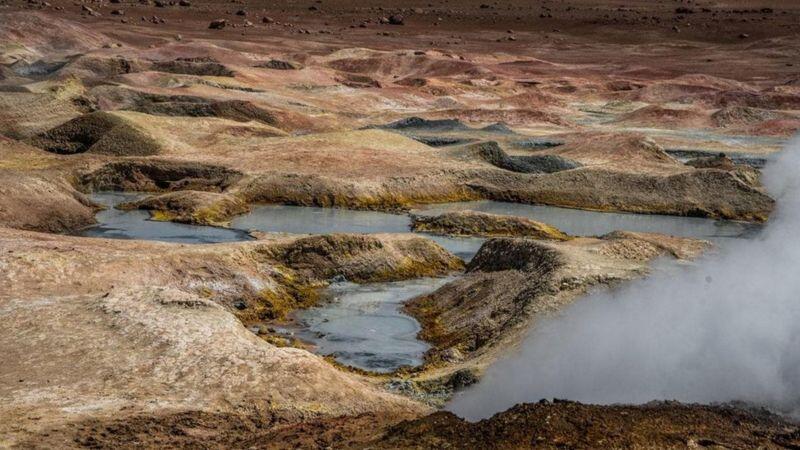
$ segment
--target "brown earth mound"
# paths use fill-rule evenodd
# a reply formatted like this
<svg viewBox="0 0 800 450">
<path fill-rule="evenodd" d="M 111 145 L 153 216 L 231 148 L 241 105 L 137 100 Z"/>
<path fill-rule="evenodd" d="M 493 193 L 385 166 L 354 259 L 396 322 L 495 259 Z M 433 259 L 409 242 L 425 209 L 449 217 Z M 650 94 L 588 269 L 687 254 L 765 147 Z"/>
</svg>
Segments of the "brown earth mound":
<svg viewBox="0 0 800 450">
<path fill-rule="evenodd" d="M 78 192 L 56 173 L 21 174 L 16 171 L 0 168 L 0 227 L 5 227 L 56 233 L 73 231 L 94 224 L 95 220 L 94 216 L 97 206 L 82 194 Z"/>
<path fill-rule="evenodd" d="M 211 58 L 203 57 L 194 57 L 190 58 L 180 58 L 170 61 L 157 61 L 152 64 L 152 70 L 171 73 L 188 75 L 205 76 L 233 77 L 236 74 L 230 69 Z"/>
<path fill-rule="evenodd" d="M 419 238 L 397 240 L 388 244 L 378 236 L 364 235 L 350 236 L 346 239 L 338 235 L 327 235 L 298 239 L 285 246 L 275 246 L 270 252 L 271 256 L 299 273 L 312 273 L 316 278 L 330 279 L 338 275 L 344 276 L 348 280 L 356 282 L 369 282 L 390 281 L 427 276 L 433 276 L 463 268 L 463 263 L 430 240 Z M 376 255 L 387 255 L 382 259 L 376 258 Z M 344 265 L 343 260 L 352 261 Z"/>
<path fill-rule="evenodd" d="M 148 197 L 138 201 L 117 205 L 121 209 L 138 209 L 149 210 L 154 219 L 201 225 L 223 225 L 229 222 L 232 217 L 249 211 L 249 206 L 236 197 L 226 194 L 198 191 L 179 191 Z"/>
<path fill-rule="evenodd" d="M 87 152 L 118 156 L 142 156 L 158 154 L 161 150 L 159 143 L 144 131 L 120 117 L 105 112 L 94 112 L 69 121 L 29 140 L 31 144 L 50 152 L 69 155 Z"/>
<path fill-rule="evenodd" d="M 108 163 L 98 169 L 79 175 L 79 183 L 88 190 L 156 191 L 200 190 L 205 191 L 219 191 L 223 190 L 242 177 L 242 173 L 220 166 L 197 163 L 147 159 L 148 160 L 127 160 Z"/>
<path fill-rule="evenodd" d="M 713 169 L 699 169 L 667 176 L 644 173 L 629 173 L 601 168 L 586 167 L 577 169 L 523 179 L 483 180 L 471 182 L 469 186 L 485 198 L 510 202 L 535 203 L 597 210 L 668 214 L 673 215 L 722 218 L 737 220 L 766 221 L 774 207 L 774 200 L 753 184 L 753 180 L 742 177 L 735 172 L 729 172 Z"/>
<path fill-rule="evenodd" d="M 675 109 L 667 108 L 656 105 L 650 105 L 622 115 L 617 122 L 624 125 L 651 126 L 661 128 L 673 128 L 677 127 L 694 128 L 705 128 L 711 126 L 711 121 L 706 113 L 689 109 Z"/>
<path fill-rule="evenodd" d="M 669 255 L 679 258 L 694 258 L 710 246 L 706 241 L 644 233 L 617 232 L 598 238 L 577 238 L 566 241 L 539 241 L 523 238 L 497 238 L 487 241 L 467 266 L 465 275 L 433 292 L 406 302 L 405 310 L 422 324 L 422 330 L 418 336 L 435 346 L 426 357 L 429 364 L 440 366 L 444 363 L 470 363 L 480 370 L 485 361 L 476 358 L 493 355 L 491 349 L 513 345 L 530 325 L 534 318 L 562 308 L 591 286 L 639 277 L 647 272 L 647 262 L 661 255 Z M 450 366 L 453 371 L 461 366 Z"/>
<path fill-rule="evenodd" d="M 744 449 L 758 448 L 771 449 L 795 449 L 800 443 L 800 432 L 796 425 L 765 411 L 750 412 L 730 406 L 713 406 L 687 405 L 671 402 L 657 402 L 640 406 L 596 406 L 564 401 L 549 402 L 544 401 L 537 404 L 521 404 L 479 422 L 470 423 L 448 412 L 440 412 L 392 427 L 380 440 L 369 444 L 370 448 L 399 448 L 508 449 L 530 448 L 545 449 L 592 449 L 607 448 L 662 449 L 713 448 Z"/>
<path fill-rule="evenodd" d="M 528 237 L 538 239 L 566 240 L 570 237 L 556 228 L 544 223 L 520 217 L 500 215 L 469 211 L 447 213 L 436 216 L 428 216 L 412 215 L 412 231 L 452 235 L 479 236 L 511 236 Z"/>
</svg>

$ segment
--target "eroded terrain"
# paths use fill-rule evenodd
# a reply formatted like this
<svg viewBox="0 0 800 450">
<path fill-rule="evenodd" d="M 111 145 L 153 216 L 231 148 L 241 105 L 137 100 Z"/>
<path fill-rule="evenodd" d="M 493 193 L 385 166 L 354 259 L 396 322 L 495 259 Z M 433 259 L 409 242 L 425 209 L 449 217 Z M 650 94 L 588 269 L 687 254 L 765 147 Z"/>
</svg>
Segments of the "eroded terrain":
<svg viewBox="0 0 800 450">
<path fill-rule="evenodd" d="M 710 406 L 662 403 L 634 406 L 593 406 L 567 402 L 524 404 L 476 424 L 437 411 L 454 393 L 479 381 L 487 367 L 520 344 L 528 329 L 593 289 L 604 289 L 647 275 L 656 259 L 684 265 L 734 239 L 747 239 L 767 223 L 776 203 L 761 184 L 761 169 L 800 126 L 800 80 L 797 65 L 800 8 L 775 2 L 614 3 L 573 0 L 562 2 L 353 2 L 333 0 L 277 5 L 267 2 L 125 1 L 0 1 L 0 336 L 0 447 L 150 447 L 590 448 L 797 447 L 798 431 L 790 420 L 740 405 Z M 370 304 L 371 292 L 385 293 L 385 303 Z"/>
</svg>

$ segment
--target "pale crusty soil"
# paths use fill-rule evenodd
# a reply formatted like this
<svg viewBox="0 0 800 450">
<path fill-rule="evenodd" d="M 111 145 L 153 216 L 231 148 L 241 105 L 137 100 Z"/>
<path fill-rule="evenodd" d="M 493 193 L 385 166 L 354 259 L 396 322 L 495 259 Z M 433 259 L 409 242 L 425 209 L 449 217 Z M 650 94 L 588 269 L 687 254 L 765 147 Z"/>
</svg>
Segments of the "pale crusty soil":
<svg viewBox="0 0 800 450">
<path fill-rule="evenodd" d="M 442 413 L 423 417 L 431 408 L 377 387 L 377 381 L 339 369 L 304 350 L 272 346 L 243 327 L 314 303 L 315 289 L 340 272 L 360 281 L 401 279 L 461 270 L 461 263 L 427 241 L 396 236 L 292 238 L 269 236 L 255 243 L 196 246 L 93 240 L 20 231 L 71 232 L 92 224 L 96 208 L 83 194 L 100 189 L 159 191 L 168 195 L 152 204 L 162 219 L 219 224 L 253 201 L 402 211 L 419 203 L 487 198 L 601 210 L 766 220 L 774 204 L 759 185 L 757 173 L 739 166 L 685 166 L 664 150 L 681 149 L 765 157 L 800 127 L 797 60 L 800 5 L 736 0 L 686 5 L 682 3 L 569 1 L 359 2 L 345 0 L 299 3 L 189 1 L 186 7 L 166 1 L 121 3 L 2 0 L 0 4 L 0 274 L 0 354 L 6 355 L 0 375 L 0 446 L 43 447 L 326 447 L 585 448 L 788 447 L 796 444 L 796 430 L 777 418 L 701 406 L 597 407 L 572 404 L 524 405 L 475 425 Z M 568 303 L 593 284 L 621 281 L 646 274 L 648 260 L 662 254 L 689 259 L 706 247 L 698 241 L 617 232 L 606 237 L 524 245 L 512 240 L 506 251 L 524 253 L 523 266 L 511 266 L 488 247 L 482 263 L 432 296 L 419 315 L 436 349 L 426 370 L 407 378 L 430 387 L 463 369 L 476 372 L 514 344 L 531 321 Z M 530 173 L 511 163 L 501 167 L 481 156 L 480 148 L 492 141 L 512 163 L 520 156 L 552 155 L 580 165 L 554 173 Z M 396 128 L 375 128 L 411 116 L 461 121 Z M 487 303 L 469 302 L 476 282 L 482 285 Z M 381 24 L 381 18 L 402 14 L 404 25 Z M 516 321 L 507 319 L 515 300 L 524 300 Z M 208 30 L 210 20 L 227 19 L 223 30 Z"/>
<path fill-rule="evenodd" d="M 248 416 L 255 412 L 271 421 L 295 422 L 317 418 L 368 413 L 399 418 L 424 413 L 425 406 L 380 390 L 358 376 L 337 369 L 322 358 L 300 349 L 274 347 L 243 327 L 250 316 L 248 311 L 291 301 L 293 292 L 322 285 L 337 272 L 356 280 L 387 280 L 440 275 L 459 268 L 460 262 L 428 240 L 408 235 L 351 236 L 345 235 L 315 238 L 280 238 L 254 242 L 200 246 L 78 238 L 0 229 L 0 278 L 0 314 L 5 327 L 0 339 L 4 362 L 1 374 L 0 445 L 17 444 L 50 428 L 83 421 L 146 415 L 196 414 Z M 230 305 L 245 300 L 244 310 Z"/>
</svg>

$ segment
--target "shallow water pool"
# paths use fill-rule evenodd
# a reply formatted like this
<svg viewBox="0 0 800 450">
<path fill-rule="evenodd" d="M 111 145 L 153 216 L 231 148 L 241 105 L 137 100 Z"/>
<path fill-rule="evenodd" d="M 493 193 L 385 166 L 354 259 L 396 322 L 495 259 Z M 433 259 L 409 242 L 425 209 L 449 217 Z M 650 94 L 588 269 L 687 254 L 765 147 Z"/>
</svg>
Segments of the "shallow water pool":
<svg viewBox="0 0 800 450">
<path fill-rule="evenodd" d="M 422 363 L 428 344 L 415 338 L 420 328 L 416 320 L 399 311 L 402 303 L 414 297 L 432 292 L 453 278 L 425 278 L 400 282 L 359 285 L 351 283 L 335 283 L 326 290 L 332 299 L 329 303 L 297 313 L 299 328 L 285 331 L 313 345 L 317 353 L 332 356 L 342 364 L 377 372 L 390 372 L 402 366 L 415 366 Z M 408 215 L 343 209 L 274 205 L 257 206 L 249 213 L 233 219 L 230 229 L 152 221 L 149 212 L 140 210 L 123 211 L 112 208 L 117 204 L 142 198 L 143 194 L 119 193 L 98 193 L 90 198 L 109 207 L 97 215 L 98 225 L 81 232 L 85 236 L 125 239 L 140 239 L 187 243 L 233 242 L 252 239 L 248 230 L 302 234 L 351 233 L 404 233 L 410 231 L 411 221 Z M 551 224 L 573 235 L 600 235 L 616 230 L 655 232 L 716 240 L 726 238 L 747 237 L 757 226 L 698 218 L 593 212 L 553 207 L 486 201 L 477 201 L 423 206 L 413 212 L 417 214 L 438 214 L 451 211 L 471 210 L 526 217 Z M 433 240 L 452 253 L 468 262 L 487 239 L 476 237 L 454 237 L 419 234 Z"/>
<path fill-rule="evenodd" d="M 208 226 L 193 225 L 151 220 L 149 211 L 140 210 L 119 210 L 114 207 L 121 203 L 138 200 L 147 195 L 135 193 L 105 192 L 92 194 L 90 199 L 108 208 L 96 214 L 98 224 L 78 232 L 80 236 L 120 239 L 136 239 L 183 243 L 213 243 L 243 241 L 253 239 L 246 231 Z"/>
<path fill-rule="evenodd" d="M 728 221 L 720 221 L 702 218 L 672 216 L 598 212 L 539 205 L 531 205 L 492 201 L 471 201 L 423 206 L 415 212 L 419 214 L 435 215 L 447 212 L 470 210 L 489 213 L 524 217 L 552 225 L 569 234 L 583 236 L 597 236 L 618 230 L 662 233 L 676 236 L 701 238 L 705 239 L 746 237 L 760 228 L 758 225 Z"/>
<path fill-rule="evenodd" d="M 340 363 L 362 369 L 377 372 L 390 372 L 404 366 L 416 366 L 422 363 L 424 355 L 430 346 L 416 337 L 421 328 L 417 321 L 400 310 L 403 303 L 410 299 L 433 291 L 454 278 L 424 278 L 397 282 L 368 284 L 362 285 L 346 282 L 332 284 L 326 291 L 331 297 L 331 301 L 321 306 L 298 312 L 295 316 L 302 328 L 293 335 L 314 346 L 316 353 L 334 356 Z"/>
</svg>

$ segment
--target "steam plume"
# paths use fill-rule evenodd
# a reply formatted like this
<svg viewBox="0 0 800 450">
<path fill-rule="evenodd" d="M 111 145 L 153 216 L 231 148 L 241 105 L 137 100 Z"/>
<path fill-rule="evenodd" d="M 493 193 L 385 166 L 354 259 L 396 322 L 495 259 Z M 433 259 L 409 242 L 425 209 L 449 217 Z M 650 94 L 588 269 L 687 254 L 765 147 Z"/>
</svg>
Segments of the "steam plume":
<svg viewBox="0 0 800 450">
<path fill-rule="evenodd" d="M 590 403 L 642 403 L 661 398 L 703 403 L 739 400 L 766 406 L 790 415 L 800 416 L 800 142 L 796 139 L 765 169 L 764 182 L 777 200 L 777 208 L 765 230 L 755 239 L 726 242 L 720 250 L 687 267 L 660 267 L 653 276 L 612 291 L 597 292 L 574 304 L 557 317 L 540 323 L 530 332 L 519 353 L 501 361 L 488 370 L 482 382 L 453 401 L 447 408 L 470 419 L 484 418 L 520 402 L 530 402 L 545 398 L 563 398 Z"/>
</svg>

